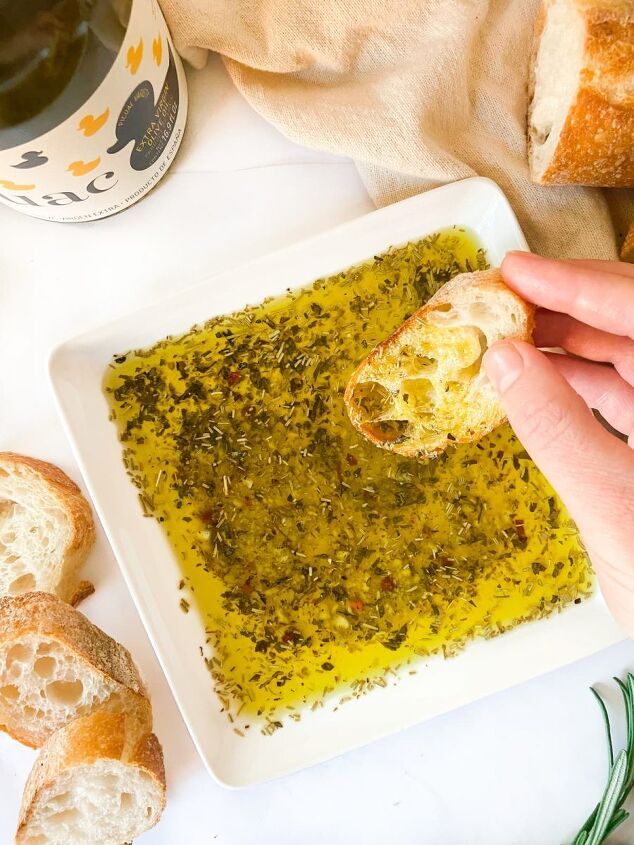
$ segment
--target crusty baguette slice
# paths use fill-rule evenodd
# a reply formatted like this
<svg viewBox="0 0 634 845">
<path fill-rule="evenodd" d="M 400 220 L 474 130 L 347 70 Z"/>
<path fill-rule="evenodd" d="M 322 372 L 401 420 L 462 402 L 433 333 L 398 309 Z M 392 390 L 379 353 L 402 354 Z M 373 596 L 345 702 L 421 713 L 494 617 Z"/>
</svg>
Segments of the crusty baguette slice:
<svg viewBox="0 0 634 845">
<path fill-rule="evenodd" d="M 375 444 L 404 456 L 425 459 L 440 453 L 452 444 L 477 440 L 503 422 L 505 416 L 494 390 L 481 367 L 482 357 L 488 346 L 503 338 L 530 340 L 533 328 L 534 307 L 526 303 L 504 284 L 499 269 L 460 274 L 444 285 L 432 298 L 389 337 L 372 351 L 351 376 L 344 397 L 349 416 L 355 427 Z"/>
<path fill-rule="evenodd" d="M 81 613 L 51 594 L 36 592 L 0 599 L 0 728 L 28 746 L 39 747 L 55 731 L 79 716 L 85 715 L 100 704 L 116 708 L 145 696 L 145 689 L 130 655 L 127 650 L 87 620 Z"/>
<path fill-rule="evenodd" d="M 630 0 L 544 0 L 536 25 L 536 36 L 529 86 L 528 142 L 531 179 L 541 184 L 575 184 L 614 187 L 634 186 L 634 3 Z"/>
<path fill-rule="evenodd" d="M 121 845 L 132 840 L 157 823 L 164 808 L 166 786 L 162 750 L 158 740 L 152 732 L 152 716 L 148 705 L 118 712 L 101 708 L 72 722 L 51 736 L 41 751 L 25 787 L 16 839 L 17 845 Z"/>
<path fill-rule="evenodd" d="M 90 506 L 75 483 L 57 467 L 39 460 L 6 452 L 0 452 L 0 595 L 14 595 L 28 591 L 39 590 L 54 593 L 64 600 L 74 604 L 94 590 L 91 584 L 79 581 L 77 572 L 95 541 L 95 530 Z"/>
</svg>

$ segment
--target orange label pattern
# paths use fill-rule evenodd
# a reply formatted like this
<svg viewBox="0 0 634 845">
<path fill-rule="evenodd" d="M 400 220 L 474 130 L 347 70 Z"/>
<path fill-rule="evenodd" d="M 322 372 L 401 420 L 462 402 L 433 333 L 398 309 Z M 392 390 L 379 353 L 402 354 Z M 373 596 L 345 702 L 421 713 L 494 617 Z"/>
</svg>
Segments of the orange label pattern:
<svg viewBox="0 0 634 845">
<path fill-rule="evenodd" d="M 9 190 L 16 191 L 25 191 L 32 190 L 36 187 L 35 184 L 18 184 L 10 180 L 0 180 L 0 186 Z"/>
<path fill-rule="evenodd" d="M 130 46 L 127 52 L 127 61 L 126 66 L 130 71 L 130 73 L 134 75 L 138 70 L 142 60 L 143 54 L 143 39 L 141 38 L 136 46 Z"/>
<path fill-rule="evenodd" d="M 162 39 L 160 33 L 158 37 L 153 39 L 152 46 L 152 52 L 154 60 L 157 66 L 160 66 L 162 59 L 163 46 Z"/>
<path fill-rule="evenodd" d="M 78 130 L 83 132 L 86 138 L 92 136 L 98 132 L 104 125 L 108 119 L 110 112 L 109 108 L 106 108 L 105 111 L 96 117 L 94 115 L 90 114 L 85 115 L 80 121 L 78 125 Z"/>
<path fill-rule="evenodd" d="M 85 162 L 80 160 L 75 161 L 69 164 L 67 170 L 75 176 L 82 176 L 96 168 L 101 163 L 101 158 L 99 157 L 89 162 Z"/>
</svg>

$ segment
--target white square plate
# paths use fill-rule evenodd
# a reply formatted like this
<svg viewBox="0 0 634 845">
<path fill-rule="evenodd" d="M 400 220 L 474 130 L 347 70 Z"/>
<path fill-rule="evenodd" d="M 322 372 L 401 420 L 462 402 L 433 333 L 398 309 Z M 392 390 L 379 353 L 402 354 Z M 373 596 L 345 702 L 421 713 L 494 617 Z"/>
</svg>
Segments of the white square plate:
<svg viewBox="0 0 634 845">
<path fill-rule="evenodd" d="M 624 638 L 598 596 L 545 620 L 525 625 L 493 640 L 473 643 L 454 659 L 432 658 L 417 664 L 417 673 L 333 710 L 335 704 L 302 714 L 301 722 L 289 722 L 269 737 L 254 729 L 241 739 L 221 711 L 198 647 L 205 639 L 198 613 L 182 614 L 176 587 L 180 576 L 179 566 L 158 523 L 143 517 L 134 486 L 126 474 L 115 427 L 108 419 L 108 406 L 101 387 L 104 371 L 114 353 L 148 345 L 200 322 L 342 270 L 389 248 L 454 224 L 470 228 L 481 238 L 491 264 L 498 266 L 507 250 L 528 248 L 512 210 L 498 187 L 488 179 L 474 178 L 434 190 L 374 212 L 307 241 L 208 280 L 170 299 L 62 344 L 51 356 L 50 373 L 58 406 L 88 488 L 137 607 L 199 753 L 211 774 L 224 785 L 241 786 L 270 779 L 328 758 L 590 654 Z"/>
</svg>

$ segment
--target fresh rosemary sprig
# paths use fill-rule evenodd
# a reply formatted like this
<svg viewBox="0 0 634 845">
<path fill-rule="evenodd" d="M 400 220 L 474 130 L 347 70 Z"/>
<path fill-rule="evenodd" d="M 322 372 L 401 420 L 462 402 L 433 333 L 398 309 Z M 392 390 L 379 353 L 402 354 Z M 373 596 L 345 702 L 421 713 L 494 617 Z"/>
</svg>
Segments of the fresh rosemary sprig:
<svg viewBox="0 0 634 845">
<path fill-rule="evenodd" d="M 607 736 L 609 768 L 608 781 L 602 798 L 575 837 L 571 845 L 601 845 L 630 815 L 623 806 L 634 786 L 634 676 L 629 672 L 625 681 L 614 678 L 622 693 L 626 713 L 627 735 L 626 747 L 614 759 L 614 752 L 611 728 L 606 706 L 600 695 L 595 690 L 591 689 L 600 706 Z"/>
</svg>

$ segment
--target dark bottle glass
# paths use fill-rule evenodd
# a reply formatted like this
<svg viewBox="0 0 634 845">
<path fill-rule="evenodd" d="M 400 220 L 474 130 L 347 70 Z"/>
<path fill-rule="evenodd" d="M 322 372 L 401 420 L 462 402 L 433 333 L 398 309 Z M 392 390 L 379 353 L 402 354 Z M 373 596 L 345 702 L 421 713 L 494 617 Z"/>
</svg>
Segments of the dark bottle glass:
<svg viewBox="0 0 634 845">
<path fill-rule="evenodd" d="M 111 0 L 0 0 L 0 149 L 7 149 L 41 136 L 71 116 L 96 90 L 108 73 L 118 53 L 125 35 L 131 0 L 116 3 Z"/>
</svg>

